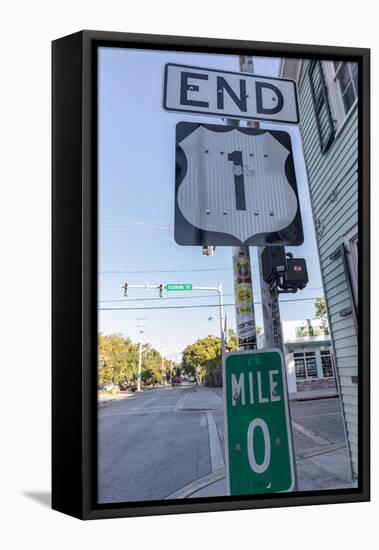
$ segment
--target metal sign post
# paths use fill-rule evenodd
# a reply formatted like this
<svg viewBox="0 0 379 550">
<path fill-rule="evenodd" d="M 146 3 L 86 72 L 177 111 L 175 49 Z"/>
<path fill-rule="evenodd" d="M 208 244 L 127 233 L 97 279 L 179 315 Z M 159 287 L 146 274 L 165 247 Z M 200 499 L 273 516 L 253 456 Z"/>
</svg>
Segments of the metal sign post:
<svg viewBox="0 0 379 550">
<path fill-rule="evenodd" d="M 303 243 L 303 233 L 290 135 L 286 132 L 259 128 L 259 120 L 284 123 L 299 123 L 299 116 L 295 82 L 254 75 L 252 57 L 241 57 L 247 72 L 238 73 L 170 64 L 166 64 L 163 105 L 166 110 L 228 118 L 228 125 L 179 122 L 176 127 L 175 241 L 181 245 L 200 245 L 205 253 L 213 252 L 215 246 L 232 246 L 238 344 L 240 348 L 257 350 L 252 278 L 249 246 L 270 246 L 299 245 Z M 237 437 L 238 441 L 227 441 L 228 479 L 231 494 L 250 494 L 256 492 L 291 491 L 296 485 L 296 479 L 285 367 L 277 290 L 273 287 L 268 287 L 261 276 L 261 285 L 266 342 L 277 349 L 270 352 L 246 351 L 223 355 L 223 367 L 225 423 L 231 438 Z M 240 120 L 255 120 L 244 127 L 238 126 Z M 260 273 L 262 268 L 259 250 Z M 223 341 L 223 324 L 220 316 Z"/>
<path fill-rule="evenodd" d="M 279 306 L 279 297 L 277 289 L 269 285 L 263 278 L 262 255 L 264 248 L 263 246 L 258 246 L 258 256 L 260 281 L 262 312 L 264 328 L 265 345 L 265 349 L 275 348 L 280 350 L 283 358 L 285 378 L 287 376 L 284 345 Z M 293 464 L 294 480 L 292 490 L 296 491 L 298 483 L 296 462 L 294 457 L 294 448 L 292 428 L 291 411 L 287 406 L 289 423 L 289 435 L 291 442 L 291 451 L 293 454 L 292 460 Z M 252 57 L 241 57 L 241 62 L 242 70 L 247 69 L 250 73 L 254 73 L 254 65 Z M 259 128 L 259 122 L 248 122 L 249 125 Z M 285 389 L 286 398 L 288 403 L 288 390 L 286 383 Z"/>
<path fill-rule="evenodd" d="M 141 385 L 142 363 L 142 341 L 145 327 L 144 322 L 147 318 L 146 317 L 144 318 L 136 318 L 138 319 L 136 320 L 140 322 L 137 327 L 139 332 L 139 358 L 138 362 L 137 383 L 137 392 L 141 392 Z"/>
<path fill-rule="evenodd" d="M 256 328 L 253 294 L 252 272 L 249 247 L 232 247 L 232 255 L 234 279 L 234 285 L 236 320 L 236 328 L 238 343 L 238 348 L 247 350 L 252 349 L 257 349 Z"/>
<path fill-rule="evenodd" d="M 252 270 L 249 247 L 247 246 L 232 247 L 232 254 L 234 285 L 236 324 L 236 329 L 238 349 L 242 350 L 257 349 L 256 327 L 255 316 L 253 287 Z M 233 126 L 238 126 L 238 121 L 231 119 L 227 122 Z"/>
</svg>

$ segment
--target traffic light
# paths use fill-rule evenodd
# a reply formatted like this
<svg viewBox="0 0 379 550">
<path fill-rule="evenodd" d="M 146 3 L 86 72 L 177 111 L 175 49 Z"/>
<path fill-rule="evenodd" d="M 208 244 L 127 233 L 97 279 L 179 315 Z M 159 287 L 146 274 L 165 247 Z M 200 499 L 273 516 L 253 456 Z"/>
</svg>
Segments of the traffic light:
<svg viewBox="0 0 379 550">
<path fill-rule="evenodd" d="M 262 253 L 262 274 L 265 281 L 270 284 L 278 280 L 280 276 L 284 274 L 286 270 L 286 257 L 285 248 L 281 246 L 266 246 Z"/>
<path fill-rule="evenodd" d="M 124 285 L 124 296 L 127 297 L 128 297 L 128 285 L 126 282 Z"/>
<path fill-rule="evenodd" d="M 293 254 L 285 251 L 285 247 L 275 246 L 266 246 L 262 253 L 262 272 L 264 280 L 273 287 L 277 287 L 279 293 L 286 292 L 290 292 L 294 293 L 305 288 L 308 282 L 308 276 L 306 262 L 304 258 L 293 258 Z"/>
<path fill-rule="evenodd" d="M 287 269 L 285 279 L 287 286 L 294 288 L 303 289 L 308 282 L 308 276 L 306 263 L 305 259 L 289 257 L 287 259 Z"/>
<path fill-rule="evenodd" d="M 162 284 L 160 284 L 159 287 L 159 297 L 162 298 L 163 296 L 164 285 Z"/>
</svg>

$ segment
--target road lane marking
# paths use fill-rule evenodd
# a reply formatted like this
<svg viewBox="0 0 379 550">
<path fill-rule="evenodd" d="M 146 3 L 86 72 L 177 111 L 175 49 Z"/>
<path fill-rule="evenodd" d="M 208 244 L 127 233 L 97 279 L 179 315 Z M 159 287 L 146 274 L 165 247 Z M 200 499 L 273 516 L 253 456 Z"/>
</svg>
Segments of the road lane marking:
<svg viewBox="0 0 379 550">
<path fill-rule="evenodd" d="M 111 416 L 119 416 L 124 415 L 128 416 L 131 415 L 154 414 L 164 412 L 172 412 L 173 409 L 172 406 L 156 406 L 154 407 L 140 408 L 131 409 L 128 411 L 123 411 L 106 413 L 100 414 L 100 418 Z"/>
<path fill-rule="evenodd" d="M 315 442 L 320 445 L 330 445 L 330 441 L 327 440 L 301 425 L 297 423 L 292 420 L 292 425 L 294 429 L 295 429 Z"/>
<path fill-rule="evenodd" d="M 318 414 L 306 415 L 302 415 L 302 418 L 315 418 L 327 416 L 336 416 L 340 417 L 340 412 L 338 411 L 336 412 L 322 413 Z"/>
<path fill-rule="evenodd" d="M 223 468 L 224 468 L 224 460 L 220 441 L 216 424 L 212 413 L 206 411 L 206 415 L 208 426 L 209 441 L 210 451 L 211 464 L 212 472 L 214 472 Z"/>
<path fill-rule="evenodd" d="M 182 395 L 181 396 L 178 400 L 174 408 L 174 412 L 179 412 L 183 407 L 185 401 L 188 394 L 187 392 L 186 394 Z"/>
<path fill-rule="evenodd" d="M 206 427 L 207 425 L 207 420 L 205 415 L 203 414 L 201 414 L 200 417 L 200 427 Z"/>
</svg>

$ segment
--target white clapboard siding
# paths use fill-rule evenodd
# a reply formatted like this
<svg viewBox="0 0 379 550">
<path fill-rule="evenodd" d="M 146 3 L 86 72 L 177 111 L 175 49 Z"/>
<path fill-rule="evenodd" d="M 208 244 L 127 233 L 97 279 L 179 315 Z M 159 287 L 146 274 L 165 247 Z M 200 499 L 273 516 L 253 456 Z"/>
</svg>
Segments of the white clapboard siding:
<svg viewBox="0 0 379 550">
<path fill-rule="evenodd" d="M 309 62 L 303 62 L 298 87 L 301 131 L 313 212 L 315 222 L 321 269 L 329 319 L 332 345 L 340 391 L 353 472 L 357 476 L 358 468 L 358 387 L 357 382 L 358 370 L 358 345 L 357 334 L 352 315 L 340 316 L 341 311 L 351 308 L 350 294 L 341 257 L 333 255 L 343 242 L 345 236 L 358 222 L 358 128 L 357 124 L 358 114 L 356 107 L 326 153 L 322 154 L 320 146 L 308 74 Z"/>
</svg>

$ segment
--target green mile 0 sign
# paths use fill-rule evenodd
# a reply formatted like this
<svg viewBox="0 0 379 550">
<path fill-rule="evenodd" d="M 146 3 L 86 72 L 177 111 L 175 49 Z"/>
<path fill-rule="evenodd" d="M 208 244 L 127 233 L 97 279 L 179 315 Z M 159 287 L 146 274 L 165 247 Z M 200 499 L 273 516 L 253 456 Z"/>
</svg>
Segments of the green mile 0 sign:
<svg viewBox="0 0 379 550">
<path fill-rule="evenodd" d="M 291 430 L 288 407 L 285 368 L 281 353 L 277 350 L 259 351 L 236 352 L 227 354 L 223 361 L 226 440 L 226 455 L 228 490 L 230 495 L 241 495 L 291 491 L 294 487 L 294 475 Z"/>
</svg>

